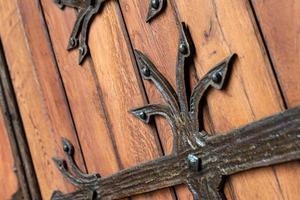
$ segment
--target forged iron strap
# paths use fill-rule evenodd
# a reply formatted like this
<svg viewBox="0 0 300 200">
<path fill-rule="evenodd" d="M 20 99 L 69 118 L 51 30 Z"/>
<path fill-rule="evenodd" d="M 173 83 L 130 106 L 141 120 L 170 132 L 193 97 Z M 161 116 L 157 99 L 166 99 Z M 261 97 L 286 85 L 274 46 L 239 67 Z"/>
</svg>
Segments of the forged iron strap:
<svg viewBox="0 0 300 200">
<path fill-rule="evenodd" d="M 77 18 L 73 27 L 73 29 L 68 42 L 67 50 L 71 50 L 78 47 L 79 51 L 79 64 L 83 64 L 82 63 L 88 54 L 89 50 L 87 42 L 88 31 L 90 23 L 94 15 L 96 15 L 99 11 L 106 0 L 53 0 L 62 10 L 65 6 L 74 8 L 78 10 Z M 148 12 L 146 21 L 149 22 L 161 12 L 165 4 L 165 0 L 150 0 L 149 6 L 149 10 Z M 81 35 L 80 42 L 79 39 L 79 35 Z"/>
<path fill-rule="evenodd" d="M 131 110 L 132 114 L 147 124 L 151 116 L 161 115 L 167 119 L 172 128 L 174 136 L 174 144 L 172 154 L 119 172 L 108 177 L 101 178 L 98 174 L 89 175 L 82 173 L 78 168 L 73 158 L 74 149 L 71 143 L 66 139 L 62 141 L 65 152 L 73 173 L 68 171 L 64 160 L 56 158 L 54 160 L 61 173 L 73 184 L 79 188 L 76 192 L 67 194 L 57 191 L 53 193 L 52 200 L 78 200 L 91 199 L 106 200 L 119 199 L 185 183 L 192 193 L 195 200 L 220 200 L 225 199 L 223 192 L 223 185 L 225 177 L 242 171 L 300 159 L 300 106 L 247 125 L 223 135 L 211 136 L 199 127 L 199 120 L 198 116 L 199 104 L 205 92 L 208 88 L 222 89 L 230 70 L 235 54 L 230 56 L 218 64 L 199 81 L 193 90 L 190 98 L 187 98 L 184 73 L 185 61 L 192 53 L 190 40 L 187 36 L 187 29 L 183 23 L 178 46 L 176 82 L 176 90 L 172 86 L 145 55 L 136 50 L 135 54 L 142 77 L 146 80 L 152 81 L 165 100 L 165 104 L 154 104 Z"/>
</svg>

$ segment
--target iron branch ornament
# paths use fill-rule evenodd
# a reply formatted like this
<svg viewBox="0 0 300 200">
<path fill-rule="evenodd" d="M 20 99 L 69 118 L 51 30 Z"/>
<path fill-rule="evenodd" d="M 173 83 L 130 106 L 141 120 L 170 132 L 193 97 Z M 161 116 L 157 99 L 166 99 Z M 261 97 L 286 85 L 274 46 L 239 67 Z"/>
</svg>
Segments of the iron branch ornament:
<svg viewBox="0 0 300 200">
<path fill-rule="evenodd" d="M 82 64 L 89 52 L 89 48 L 87 42 L 88 32 L 89 26 L 93 17 L 97 14 L 102 7 L 106 0 L 54 0 L 54 4 L 55 3 L 62 9 L 67 6 L 68 7 L 74 8 L 78 11 L 77 18 L 73 27 L 69 40 L 67 48 L 69 51 L 73 49 L 78 48 L 79 52 L 79 64 Z M 154 18 L 163 10 L 165 4 L 165 0 L 150 0 L 146 22 L 150 22 Z M 81 35 L 80 42 L 79 39 L 80 34 Z"/>
<path fill-rule="evenodd" d="M 225 177 L 242 171 L 300 159 L 300 106 L 250 124 L 225 134 L 214 136 L 210 135 L 199 127 L 199 103 L 208 88 L 222 89 L 230 70 L 235 54 L 230 56 L 211 69 L 195 86 L 188 101 L 186 90 L 184 71 L 185 62 L 191 55 L 191 47 L 187 35 L 187 28 L 182 25 L 178 48 L 176 82 L 176 92 L 171 85 L 144 54 L 136 50 L 135 55 L 137 59 L 139 68 L 143 78 L 152 82 L 160 92 L 165 100 L 165 104 L 153 104 L 131 110 L 132 114 L 147 124 L 151 116 L 161 115 L 167 119 L 172 128 L 174 136 L 174 145 L 172 154 L 142 164 L 119 172 L 110 176 L 101 178 L 98 174 L 91 175 L 85 174 L 79 170 L 73 158 L 74 149 L 71 143 L 66 139 L 62 139 L 63 147 L 73 173 L 69 172 L 64 160 L 57 158 L 53 159 L 64 177 L 80 189 L 72 193 L 64 194 L 58 191 L 53 193 L 52 200 L 107 200 L 120 199 L 131 196 L 181 184 L 186 184 L 192 193 L 195 200 L 224 200 L 223 187 Z"/>
</svg>

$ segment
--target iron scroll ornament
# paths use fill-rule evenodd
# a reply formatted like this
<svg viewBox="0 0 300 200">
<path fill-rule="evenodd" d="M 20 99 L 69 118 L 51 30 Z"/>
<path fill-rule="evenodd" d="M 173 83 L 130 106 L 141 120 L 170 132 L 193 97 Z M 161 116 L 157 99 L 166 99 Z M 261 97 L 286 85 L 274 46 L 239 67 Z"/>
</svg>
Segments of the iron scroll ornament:
<svg viewBox="0 0 300 200">
<path fill-rule="evenodd" d="M 71 50 L 78 47 L 79 51 L 79 64 L 83 64 L 82 63 L 88 54 L 89 50 L 87 42 L 88 32 L 89 26 L 93 17 L 98 13 L 102 6 L 107 0 L 53 0 L 62 10 L 65 6 L 74 8 L 78 10 L 77 18 L 68 42 L 67 50 Z M 165 0 L 150 0 L 148 12 L 146 22 L 150 22 L 154 18 L 163 10 L 165 4 Z M 79 35 L 81 35 L 80 42 L 79 39 Z"/>
<path fill-rule="evenodd" d="M 101 178 L 98 174 L 89 175 L 82 173 L 78 168 L 73 158 L 75 152 L 72 145 L 68 140 L 63 139 L 63 146 L 73 172 L 72 175 L 68 170 L 64 160 L 56 158 L 54 160 L 59 170 L 68 180 L 79 188 L 76 192 L 67 194 L 57 191 L 53 193 L 52 200 L 87 200 L 108 200 L 119 199 L 185 183 L 192 193 L 195 200 L 221 200 L 226 199 L 222 192 L 225 177 L 242 171 L 300 159 L 300 106 L 250 124 L 222 135 L 211 136 L 199 127 L 199 120 L 198 116 L 199 104 L 205 92 L 211 87 L 221 90 L 230 71 L 235 54 L 230 56 L 218 64 L 201 79 L 193 90 L 189 102 L 186 94 L 184 73 L 185 61 L 191 54 L 191 44 L 186 36 L 187 28 L 183 25 L 181 29 L 181 33 L 178 48 L 176 80 L 176 93 L 170 84 L 147 57 L 139 51 L 134 51 L 138 61 L 139 69 L 144 79 L 152 81 L 164 98 L 166 104 L 149 105 L 129 111 L 135 116 L 147 124 L 151 116 L 161 115 L 167 119 L 171 126 L 174 134 L 174 145 L 172 154 L 119 172 L 110 176 Z"/>
</svg>

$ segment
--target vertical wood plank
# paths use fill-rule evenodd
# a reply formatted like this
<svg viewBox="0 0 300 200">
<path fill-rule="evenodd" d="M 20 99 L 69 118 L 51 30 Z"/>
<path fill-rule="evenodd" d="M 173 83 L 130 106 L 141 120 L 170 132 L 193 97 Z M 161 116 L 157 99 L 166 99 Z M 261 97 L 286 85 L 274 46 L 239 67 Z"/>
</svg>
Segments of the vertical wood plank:
<svg viewBox="0 0 300 200">
<path fill-rule="evenodd" d="M 196 46 L 197 52 L 197 56 L 195 60 L 197 72 L 200 77 L 206 72 L 215 64 L 230 53 L 236 52 L 239 56 L 235 65 L 227 88 L 225 92 L 213 91 L 208 95 L 208 100 L 209 110 L 216 133 L 224 132 L 237 127 L 251 122 L 254 120 L 270 115 L 283 109 L 283 103 L 274 78 L 270 64 L 267 57 L 259 34 L 257 29 L 251 8 L 248 1 L 242 0 L 218 1 L 214 0 L 206 1 L 189 1 L 179 0 L 175 2 L 181 18 L 189 24 Z M 275 167 L 252 170 L 235 175 L 230 178 L 228 186 L 230 187 L 235 199 L 283 199 L 280 184 L 280 177 L 285 176 Z"/>
<path fill-rule="evenodd" d="M 114 172 L 121 168 L 126 168 L 147 160 L 155 158 L 159 156 L 159 150 L 155 131 L 144 125 L 126 111 L 137 105 L 134 103 L 144 102 L 143 93 L 138 80 L 132 66 L 134 62 L 131 56 L 131 51 L 129 42 L 126 37 L 126 30 L 121 27 L 123 23 L 119 13 L 117 2 L 107 2 L 102 11 L 94 20 L 90 31 L 89 42 L 90 49 L 93 60 L 88 61 L 81 67 L 77 66 L 77 52 L 73 52 L 69 53 L 65 50 L 75 17 L 73 10 L 67 9 L 63 12 L 56 7 L 50 0 L 41 1 L 53 46 L 63 80 L 65 86 L 84 154 L 87 165 L 89 171 L 96 171 L 105 176 Z M 137 198 L 166 199 L 172 198 L 168 189 L 161 193 L 157 192 L 151 194 L 143 195 Z M 107 146 L 111 143 L 111 147 Z"/>
<path fill-rule="evenodd" d="M 27 37 L 29 34 L 24 27 L 24 22 L 17 5 L 17 1 L 0 1 L 0 7 L 1 19 L 0 24 L 1 26 L 0 35 L 2 39 L 11 76 L 26 134 L 30 148 L 34 165 L 37 175 L 43 199 L 49 199 L 54 189 L 58 188 L 70 191 L 74 188 L 66 184 L 60 173 L 56 168 L 52 160 L 52 156 L 62 156 L 61 139 L 62 136 L 69 138 L 75 145 L 76 150 L 80 152 L 76 140 L 76 136 L 59 76 L 53 65 L 51 58 L 51 51 L 49 51 L 49 43 L 42 41 L 45 34 L 42 29 L 32 28 L 37 32 L 31 37 Z M 40 18 L 32 12 L 39 9 L 33 6 L 34 9 L 27 10 L 25 11 L 31 13 L 31 21 L 34 23 L 40 23 Z M 34 5 L 34 1 L 27 1 L 29 6 Z M 76 155 L 78 161 L 81 161 L 79 152 Z M 79 162 L 79 166 L 83 166 L 82 162 Z"/>
<path fill-rule="evenodd" d="M 295 0 L 288 0 L 283 2 L 271 0 L 269 1 L 260 1 L 252 0 L 253 6 L 256 12 L 256 15 L 266 42 L 276 72 L 286 103 L 289 108 L 299 105 L 300 101 L 299 95 L 300 89 L 299 84 L 300 86 L 299 73 L 300 75 L 299 61 L 300 49 L 299 51 L 300 41 L 300 2 Z M 300 194 L 298 190 L 300 186 L 300 171 L 299 162 L 294 162 L 289 164 L 289 168 L 286 168 L 284 164 L 277 168 L 283 176 L 279 176 L 283 195 L 285 199 L 294 200 L 299 199 Z"/>
<path fill-rule="evenodd" d="M 13 155 L 8 137 L 8 133 L 6 128 L 5 121 L 4 117 L 2 112 L 0 110 L 0 139 L 1 143 L 0 148 L 0 158 L 1 162 L 0 167 L 0 178 L 1 182 L 0 193 L 0 198 L 3 199 L 11 199 L 14 193 L 18 190 L 19 186 L 17 178 L 14 169 L 14 160 Z"/>
<path fill-rule="evenodd" d="M 172 6 L 168 5 L 165 11 L 158 17 L 149 24 L 145 22 L 148 6 L 144 0 L 137 0 L 133 1 L 129 0 L 124 0 L 119 2 L 130 40 L 134 49 L 138 49 L 150 58 L 157 68 L 166 78 L 171 83 L 174 88 L 176 88 L 175 82 L 176 76 L 176 60 L 179 37 L 180 23 L 177 18 L 174 10 Z M 173 136 L 169 125 L 166 120 L 161 117 L 155 117 L 156 127 L 158 131 L 162 145 L 165 154 L 170 154 L 173 146 Z M 163 103 L 164 101 L 161 95 L 153 84 L 146 80 L 144 84 L 147 96 L 150 103 L 156 103 L 158 102 Z M 185 186 L 176 187 L 177 197 L 180 199 L 188 199 L 192 197 L 191 194 Z M 142 104 L 136 104 L 137 107 L 144 105 Z"/>
<path fill-rule="evenodd" d="M 111 1 L 107 3 L 101 14 L 97 16 L 91 28 L 90 39 L 91 54 L 94 64 L 95 73 L 103 99 L 103 104 L 107 111 L 107 117 L 110 121 L 113 136 L 119 155 L 121 167 L 126 168 L 133 166 L 145 161 L 154 159 L 162 155 L 158 140 L 156 131 L 138 120 L 128 113 L 129 110 L 139 105 L 146 103 L 144 92 L 137 72 L 135 69 L 135 62 L 130 42 L 128 38 L 124 23 L 119 6 L 118 2 Z M 148 194 L 140 195 L 137 197 L 133 197 L 133 199 L 173 199 L 172 194 L 168 188 Z"/>
<path fill-rule="evenodd" d="M 14 92 L 5 57 L 4 52 L 1 41 L 0 42 L 0 110 L 2 113 L 5 127 L 6 137 L 8 137 L 10 144 L 8 148 L 10 147 L 14 162 L 14 169 L 16 173 L 19 184 L 20 190 L 14 195 L 21 194 L 25 200 L 30 199 L 36 200 L 41 198 L 40 192 L 36 176 L 28 146 L 23 126 L 15 96 L 15 92 Z"/>
</svg>

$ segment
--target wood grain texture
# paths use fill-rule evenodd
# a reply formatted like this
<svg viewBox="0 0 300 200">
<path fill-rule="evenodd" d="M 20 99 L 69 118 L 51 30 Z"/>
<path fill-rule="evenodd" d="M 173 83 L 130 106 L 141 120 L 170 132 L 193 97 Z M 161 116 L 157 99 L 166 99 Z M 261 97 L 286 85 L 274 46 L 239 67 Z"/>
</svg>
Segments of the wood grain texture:
<svg viewBox="0 0 300 200">
<path fill-rule="evenodd" d="M 300 2 L 296 0 L 288 0 L 284 2 L 273 0 L 266 1 L 252 0 L 253 6 L 255 10 L 258 21 L 261 27 L 262 31 L 264 37 L 278 77 L 278 80 L 282 88 L 283 93 L 288 106 L 293 107 L 299 104 L 300 100 L 300 96 L 296 93 L 300 91 L 300 79 L 294 74 L 300 74 L 299 62 L 300 48 L 299 50 L 300 42 L 300 33 L 299 35 L 300 27 Z"/>
<path fill-rule="evenodd" d="M 146 102 L 144 91 L 138 74 L 135 69 L 135 62 L 125 26 L 121 13 L 118 2 L 108 1 L 102 13 L 95 18 L 95 22 L 92 24 L 90 38 L 91 56 L 94 63 L 94 72 L 99 85 L 99 89 L 101 92 L 103 104 L 106 109 L 106 115 L 109 122 L 112 134 L 119 157 L 121 168 L 126 168 L 134 166 L 142 162 L 154 159 L 162 155 L 156 131 L 152 128 L 144 124 L 142 124 L 127 111 L 139 104 L 142 104 Z M 157 191 L 149 194 L 145 194 L 132 199 L 173 199 L 171 191 L 167 189 L 162 191 Z"/>
<path fill-rule="evenodd" d="M 2 187 L 0 187 L 0 198 L 5 200 L 7 199 L 11 199 L 12 195 L 18 190 L 19 186 L 15 171 L 13 170 L 15 169 L 14 164 L 14 160 L 13 155 L 8 136 L 8 133 L 6 127 L 5 119 L 3 114 L 0 110 L 0 139 L 1 143 L 0 148 L 0 158 L 1 162 L 0 167 L 0 178 Z M 5 183 L 4 185 L 4 181 L 5 179 Z"/>
<path fill-rule="evenodd" d="M 109 177 L 99 179 L 93 183 L 92 189 L 97 191 L 97 197 L 95 199 L 103 200 L 108 199 L 117 199 L 166 187 L 183 183 L 189 184 L 198 183 L 191 186 L 198 195 L 194 198 L 198 200 L 200 195 L 203 199 L 216 200 L 215 196 L 199 194 L 199 187 L 203 191 L 208 192 L 207 186 L 210 188 L 209 193 L 217 193 L 222 190 L 221 177 L 233 174 L 242 171 L 254 168 L 300 159 L 300 107 L 288 110 L 247 125 L 223 135 L 218 135 L 207 138 L 206 145 L 195 149 L 186 149 L 175 154 L 166 156 L 128 169 L 123 170 Z M 67 200 L 76 199 L 81 200 L 85 199 L 92 190 L 84 186 L 74 193 L 66 194 L 58 194 L 55 199 L 59 200 L 63 199 Z M 200 171 L 191 170 L 187 157 L 192 154 L 201 159 L 202 163 Z M 203 183 L 203 179 L 209 180 Z M 211 188 L 216 186 L 217 184 L 217 188 Z"/>
<path fill-rule="evenodd" d="M 290 0 L 283 2 L 271 0 L 272 1 L 259 1 L 253 0 L 252 2 L 259 23 L 275 69 L 286 103 L 289 108 L 299 105 L 300 101 L 299 95 L 300 89 L 299 85 L 300 83 L 298 74 L 300 74 L 299 61 L 299 56 L 300 52 L 299 48 L 300 44 L 300 2 L 295 0 Z M 279 177 L 280 183 L 281 181 L 282 194 L 285 199 L 299 199 L 300 194 L 298 190 L 300 186 L 300 167 L 299 162 L 290 163 L 288 169 L 284 166 L 277 167 L 283 176 Z"/>
<path fill-rule="evenodd" d="M 208 96 L 209 111 L 212 119 L 214 128 L 217 133 L 227 131 L 237 126 L 249 123 L 256 119 L 266 116 L 283 109 L 283 103 L 274 78 L 270 64 L 267 57 L 259 34 L 257 28 L 250 5 L 247 1 L 238 1 L 234 0 L 228 1 L 190 1 L 188 2 L 179 0 L 175 2 L 179 11 L 181 19 L 189 24 L 192 35 L 194 39 L 197 51 L 197 55 L 195 60 L 197 72 L 200 76 L 210 68 L 215 63 L 220 59 L 226 57 L 227 54 L 235 52 L 238 54 L 238 60 L 233 68 L 231 80 L 225 93 L 213 91 Z M 283 199 L 280 178 L 286 175 L 275 167 L 256 170 L 235 175 L 230 178 L 228 186 L 230 186 L 235 199 Z M 292 170 L 292 167 L 286 167 L 285 170 Z"/>
<path fill-rule="evenodd" d="M 11 151 L 14 159 L 14 168 L 16 173 L 20 188 L 16 194 L 22 195 L 25 200 L 29 199 L 36 200 L 41 199 L 39 188 L 36 176 L 28 146 L 23 126 L 15 96 L 15 92 L 14 92 L 3 49 L 1 41 L 0 42 L 0 110 L 3 114 L 5 128 L 10 144 Z"/>
<path fill-rule="evenodd" d="M 49 199 L 54 188 L 62 188 L 65 190 L 72 190 L 61 177 L 60 173 L 55 168 L 52 158 L 54 156 L 62 155 L 60 138 L 63 136 L 68 138 L 75 144 L 75 148 L 80 152 L 77 144 L 75 132 L 68 108 L 60 78 L 56 70 L 53 66 L 52 53 L 47 42 L 42 42 L 45 37 L 45 33 L 43 29 L 34 27 L 41 22 L 39 14 L 35 14 L 38 9 L 33 1 L 27 1 L 20 5 L 20 1 L 0 1 L 1 27 L 0 35 L 2 39 L 11 76 L 26 134 L 38 180 L 43 198 Z M 18 6 L 25 6 L 32 7 L 32 9 L 19 10 Z M 83 166 L 80 158 L 80 154 L 77 154 L 77 159 L 81 167 Z M 24 18 L 24 12 L 30 13 L 30 17 Z M 32 27 L 27 27 L 23 26 L 25 22 Z M 32 29 L 35 32 L 28 32 Z"/>
<path fill-rule="evenodd" d="M 137 49 L 145 54 L 154 63 L 157 68 L 172 85 L 176 89 L 175 81 L 176 75 L 176 60 L 178 45 L 180 27 L 181 23 L 177 18 L 174 8 L 169 4 L 163 12 L 149 24 L 145 22 L 148 8 L 144 0 L 124 0 L 119 2 L 130 40 L 134 49 Z M 170 127 L 166 120 L 161 117 L 155 117 L 155 123 L 165 155 L 167 155 L 171 153 L 173 145 L 173 135 Z M 148 81 L 143 81 L 149 103 L 160 103 L 164 102 L 163 98 L 154 85 Z M 178 199 L 188 199 L 192 197 L 186 186 L 176 186 L 176 192 Z M 193 77 L 190 81 L 195 82 L 195 73 L 190 76 Z M 134 107 L 138 107 L 143 106 L 143 104 L 135 104 Z"/>
<path fill-rule="evenodd" d="M 118 6 L 117 2 L 107 2 L 101 12 L 94 20 L 90 30 L 89 43 L 92 59 L 81 67 L 76 64 L 77 60 L 77 52 L 66 53 L 66 47 L 71 30 L 73 21 L 75 21 L 75 15 L 73 10 L 69 9 L 63 12 L 56 7 L 51 1 L 42 1 L 42 5 L 44 12 L 50 35 L 53 45 L 58 64 L 67 93 L 70 105 L 89 172 L 99 172 L 102 176 L 106 176 L 120 169 L 135 165 L 141 162 L 153 159 L 161 155 L 158 145 L 156 134 L 154 130 L 142 124 L 126 111 L 133 107 L 138 103 L 144 104 L 143 90 L 139 87 L 140 83 L 134 70 L 134 61 L 131 55 L 131 51 L 130 46 Z M 166 199 L 173 198 L 167 189 L 163 192 L 156 192 L 152 194 L 143 195 L 137 199 Z"/>
</svg>

